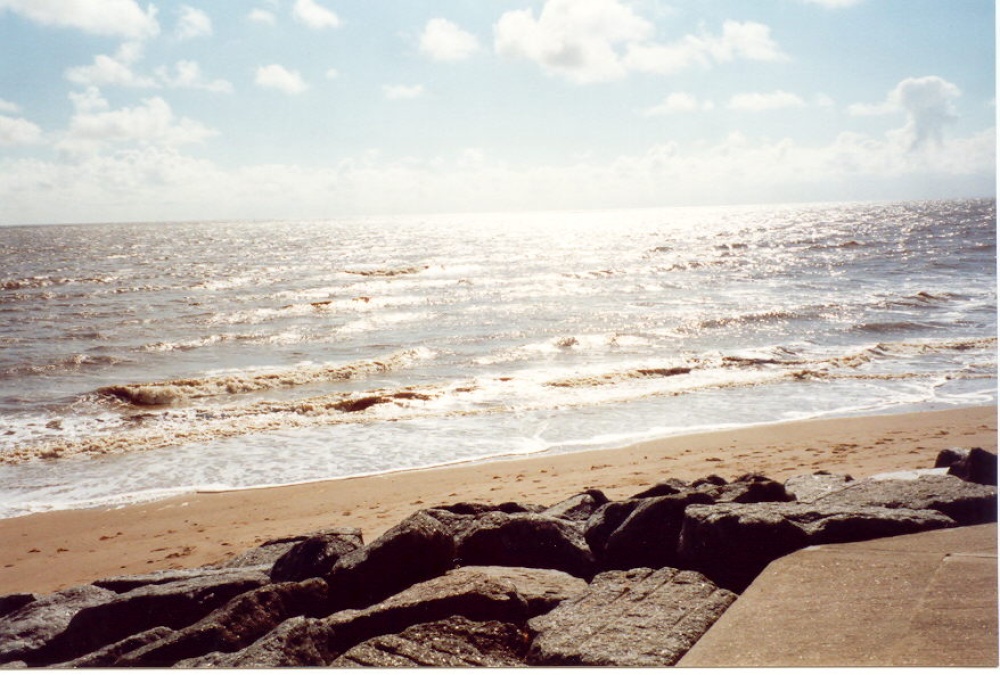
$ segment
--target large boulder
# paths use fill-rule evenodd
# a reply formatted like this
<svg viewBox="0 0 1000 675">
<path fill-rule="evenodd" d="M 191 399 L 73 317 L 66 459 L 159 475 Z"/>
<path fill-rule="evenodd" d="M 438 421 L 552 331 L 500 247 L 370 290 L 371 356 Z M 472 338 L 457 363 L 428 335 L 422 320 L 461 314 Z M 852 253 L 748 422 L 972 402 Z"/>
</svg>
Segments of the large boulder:
<svg viewBox="0 0 1000 675">
<path fill-rule="evenodd" d="M 971 449 L 962 457 L 949 465 L 948 473 L 964 480 L 985 485 L 997 486 L 998 480 L 998 464 L 997 455 L 977 447 Z"/>
<path fill-rule="evenodd" d="M 491 512 L 477 518 L 472 527 L 462 534 L 457 541 L 457 554 L 463 565 L 492 565 L 539 568 L 560 570 L 581 578 L 590 578 L 595 572 L 594 558 L 584 538 L 581 528 L 574 523 L 540 514 L 524 513 L 508 514 L 500 512 Z"/>
<path fill-rule="evenodd" d="M 675 565 L 677 560 L 677 546 L 685 509 L 692 504 L 713 504 L 714 498 L 705 492 L 688 490 L 675 494 L 643 500 L 608 537 L 600 561 L 604 569 L 629 569 L 641 567 L 657 568 Z"/>
<path fill-rule="evenodd" d="M 161 626 L 177 629 L 190 625 L 238 595 L 269 582 L 266 574 L 254 568 L 238 568 L 219 574 L 139 587 L 78 611 L 63 631 L 40 650 L 37 657 L 47 664 L 70 660 L 149 629 Z"/>
<path fill-rule="evenodd" d="M 386 668 L 409 667 L 442 667 L 459 668 L 482 667 L 522 667 L 529 643 L 526 631 L 514 624 L 495 621 L 475 622 L 458 615 L 445 620 L 412 626 L 395 635 L 385 635 L 374 637 L 350 649 L 331 663 L 332 667 L 371 667 Z"/>
<path fill-rule="evenodd" d="M 648 498 L 635 498 L 623 501 L 612 501 L 598 508 L 586 522 L 584 528 L 584 539 L 599 562 L 603 559 L 607 543 L 611 536 L 634 511 L 646 502 Z M 677 494 L 676 490 L 668 494 Z"/>
<path fill-rule="evenodd" d="M 767 502 L 755 504 L 735 504 L 693 505 L 686 510 L 679 543 L 679 554 L 684 567 L 702 572 L 720 586 L 740 593 L 773 560 L 810 545 L 856 541 L 906 534 L 958 525 L 955 521 L 937 511 L 865 506 L 850 506 Z"/>
<path fill-rule="evenodd" d="M 326 666 L 335 655 L 326 650 L 326 633 L 319 619 L 303 617 L 294 617 L 285 621 L 269 633 L 244 649 L 232 653 L 212 652 L 202 656 L 182 660 L 174 665 L 178 668 L 284 668 Z"/>
<path fill-rule="evenodd" d="M 307 539 L 308 535 L 293 536 L 273 539 L 266 541 L 260 545 L 242 552 L 216 566 L 220 568 L 259 567 L 271 568 L 275 562 L 297 544 Z"/>
<path fill-rule="evenodd" d="M 241 571 L 228 568 L 206 567 L 196 568 L 160 570 L 147 573 L 121 576 L 100 579 L 91 583 L 96 586 L 122 594 L 141 588 L 187 581 L 211 583 L 212 579 L 226 580 L 231 579 L 235 576 L 241 578 L 249 574 L 256 577 L 265 571 L 256 566 Z"/>
<path fill-rule="evenodd" d="M 271 580 L 277 582 L 302 580 L 327 575 L 341 557 L 362 547 L 363 543 L 361 532 L 358 528 L 337 528 L 312 535 L 293 544 L 274 563 L 270 573 Z"/>
<path fill-rule="evenodd" d="M 723 613 L 737 597 L 733 593 L 719 588 L 699 573 L 668 568 L 656 570 L 640 568 L 626 571 L 611 571 L 598 574 L 583 594 L 563 602 L 551 612 L 530 620 L 528 626 L 536 634 L 528 655 L 528 663 L 535 666 L 660 667 L 673 665 Z"/>
<path fill-rule="evenodd" d="M 112 666 L 124 655 L 161 640 L 173 634 L 174 630 L 163 626 L 159 626 L 128 637 L 90 653 L 67 662 L 59 663 L 52 667 L 61 669 L 78 668 L 106 668 Z"/>
<path fill-rule="evenodd" d="M 911 479 L 881 479 L 874 477 L 849 484 L 842 489 L 821 496 L 810 502 L 818 506 L 846 508 L 876 506 L 891 508 L 930 509 L 942 512 L 961 525 L 971 525 L 997 521 L 997 488 L 963 480 L 954 476 L 942 475 L 919 475 Z"/>
<path fill-rule="evenodd" d="M 315 615 L 326 602 L 327 584 L 318 578 L 300 582 L 290 582 L 268 585 L 247 592 L 236 597 L 198 622 L 124 654 L 118 659 L 105 665 L 152 667 L 168 667 L 183 659 L 196 657 L 212 652 L 233 652 L 249 645 L 291 617 Z"/>
<path fill-rule="evenodd" d="M 20 607 L 0 619 L 0 663 L 23 661 L 33 665 L 46 665 L 71 658 L 70 656 L 61 657 L 59 653 L 50 653 L 47 659 L 39 653 L 54 639 L 66 630 L 75 616 L 84 609 L 109 602 L 116 597 L 114 592 L 90 585 L 69 589 L 41 597 Z"/>
<path fill-rule="evenodd" d="M 408 587 L 415 583 L 441 575 L 455 565 L 455 542 L 447 528 L 438 520 L 423 512 L 417 512 L 389 530 L 369 545 L 341 556 L 325 578 L 329 586 L 330 610 L 367 607 Z"/>
<path fill-rule="evenodd" d="M 15 593 L 0 597 L 0 618 L 4 617 L 39 599 L 39 596 L 31 593 Z"/>
<path fill-rule="evenodd" d="M 578 494 L 549 507 L 540 513 L 544 516 L 577 522 L 586 522 L 598 508 L 610 501 L 602 491 L 595 489 L 591 489 Z"/>
<path fill-rule="evenodd" d="M 731 482 L 720 485 L 705 484 L 696 488 L 711 496 L 716 502 L 723 503 L 727 502 L 742 503 L 775 502 L 786 502 L 796 499 L 786 491 L 784 485 L 764 476 L 757 474 L 745 474 Z"/>
<path fill-rule="evenodd" d="M 414 585 L 382 602 L 360 610 L 343 610 L 323 619 L 299 617 L 286 621 L 270 633 L 244 649 L 229 654 L 216 652 L 177 663 L 177 667 L 282 667 L 326 665 L 355 646 L 378 636 L 399 634 L 414 625 L 460 617 L 477 622 L 496 621 L 521 625 L 532 616 L 549 611 L 561 602 L 586 590 L 585 582 L 562 572 L 537 569 L 497 567 L 467 567 L 453 570 L 444 575 Z"/>
<path fill-rule="evenodd" d="M 843 488 L 855 481 L 849 474 L 836 474 L 825 471 L 819 471 L 813 474 L 795 476 L 785 480 L 784 487 L 787 493 L 795 500 L 801 502 L 809 502 L 826 494 Z"/>
</svg>

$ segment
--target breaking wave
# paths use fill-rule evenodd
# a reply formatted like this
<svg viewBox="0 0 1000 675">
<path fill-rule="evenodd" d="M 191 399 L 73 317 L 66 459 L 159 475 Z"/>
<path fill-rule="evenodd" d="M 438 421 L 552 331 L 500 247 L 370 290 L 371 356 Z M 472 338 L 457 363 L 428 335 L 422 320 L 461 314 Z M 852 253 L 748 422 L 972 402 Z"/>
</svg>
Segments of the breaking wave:
<svg viewBox="0 0 1000 675">
<path fill-rule="evenodd" d="M 290 388 L 317 383 L 356 379 L 367 375 L 386 372 L 408 366 L 418 360 L 429 358 L 433 355 L 429 350 L 420 348 L 401 351 L 390 355 L 384 359 L 361 361 L 344 365 L 305 366 L 277 371 L 232 374 L 212 377 L 189 378 L 166 381 L 134 384 L 105 386 L 96 390 L 97 395 L 114 399 L 135 406 L 168 406 L 181 404 L 189 400 L 251 393 Z"/>
</svg>

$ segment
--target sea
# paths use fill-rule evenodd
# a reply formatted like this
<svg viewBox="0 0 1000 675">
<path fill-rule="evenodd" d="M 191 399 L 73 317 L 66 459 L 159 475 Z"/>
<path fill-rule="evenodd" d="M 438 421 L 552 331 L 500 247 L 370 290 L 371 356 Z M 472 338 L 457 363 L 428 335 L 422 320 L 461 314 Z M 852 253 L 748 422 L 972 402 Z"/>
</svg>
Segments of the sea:
<svg viewBox="0 0 1000 675">
<path fill-rule="evenodd" d="M 351 218 L 309 221 L 174 222 L 0 227 L 0 516 L 144 501 L 181 493 L 297 483 L 452 464 L 603 448 L 674 435 L 795 420 L 931 410 L 997 403 L 996 201 L 991 198 L 943 201 Z"/>
</svg>

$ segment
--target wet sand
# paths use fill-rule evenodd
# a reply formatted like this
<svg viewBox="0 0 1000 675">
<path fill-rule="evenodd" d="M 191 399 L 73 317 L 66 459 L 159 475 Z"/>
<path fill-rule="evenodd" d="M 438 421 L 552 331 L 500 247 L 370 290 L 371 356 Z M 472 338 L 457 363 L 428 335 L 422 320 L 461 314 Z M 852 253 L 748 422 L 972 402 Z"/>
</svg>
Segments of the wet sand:
<svg viewBox="0 0 1000 675">
<path fill-rule="evenodd" d="M 0 594 L 19 592 L 45 593 L 105 577 L 214 563 L 273 538 L 340 526 L 359 527 L 369 542 L 417 509 L 463 501 L 500 502 L 512 500 L 549 505 L 587 488 L 600 488 L 612 499 L 621 499 L 670 476 L 688 480 L 714 473 L 728 479 L 753 471 L 777 479 L 823 470 L 861 477 L 886 471 L 932 467 L 938 451 L 948 447 L 981 447 L 997 453 L 997 407 L 988 406 L 931 412 L 795 422 L 668 438 L 617 449 L 530 457 L 275 488 L 193 494 L 121 508 L 53 512 L 0 521 Z"/>
</svg>

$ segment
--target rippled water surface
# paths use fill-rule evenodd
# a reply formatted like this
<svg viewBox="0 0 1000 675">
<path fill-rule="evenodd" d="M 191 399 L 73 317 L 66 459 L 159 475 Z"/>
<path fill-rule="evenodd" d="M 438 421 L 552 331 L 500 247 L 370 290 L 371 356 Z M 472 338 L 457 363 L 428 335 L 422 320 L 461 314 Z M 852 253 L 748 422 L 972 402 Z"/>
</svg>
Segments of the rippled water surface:
<svg viewBox="0 0 1000 675">
<path fill-rule="evenodd" d="M 686 431 L 811 417 L 993 403 L 996 398 L 996 299 L 995 200 L 943 202 L 355 219 L 329 222 L 219 222 L 0 228 L 0 515 L 127 500 L 204 487 L 234 487 L 294 482 L 525 453 L 604 447 Z"/>
</svg>

